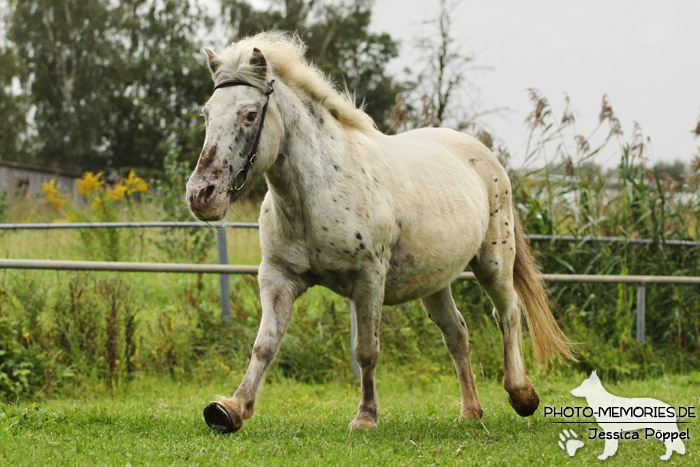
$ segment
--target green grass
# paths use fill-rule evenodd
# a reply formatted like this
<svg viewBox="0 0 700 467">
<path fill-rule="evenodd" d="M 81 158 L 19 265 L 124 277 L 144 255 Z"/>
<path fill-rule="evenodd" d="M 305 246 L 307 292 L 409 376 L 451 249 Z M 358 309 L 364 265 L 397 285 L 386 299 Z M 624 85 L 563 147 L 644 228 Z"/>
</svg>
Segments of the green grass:
<svg viewBox="0 0 700 467">
<path fill-rule="evenodd" d="M 231 391 L 235 383 L 229 380 L 176 382 L 170 379 L 140 379 L 113 391 L 90 389 L 72 399 L 59 399 L 0 406 L 0 465 L 200 465 L 585 465 L 597 463 L 604 441 L 584 439 L 587 444 L 571 459 L 556 445 L 562 425 L 548 423 L 540 409 L 535 416 L 524 419 L 517 416 L 508 405 L 500 384 L 494 381 L 478 381 L 484 412 L 484 421 L 456 422 L 459 399 L 456 379 L 446 369 L 430 381 L 382 372 L 378 381 L 381 410 L 379 429 L 372 431 L 349 433 L 347 425 L 354 415 L 360 391 L 354 386 L 335 383 L 311 385 L 284 380 L 269 381 L 260 397 L 255 416 L 246 422 L 239 433 L 223 436 L 206 428 L 201 413 L 203 405 L 218 393 Z M 699 373 L 644 381 L 627 381 L 622 384 L 606 384 L 611 392 L 626 396 L 652 396 L 675 405 L 698 405 Z M 656 440 L 621 441 L 618 453 L 604 465 L 698 465 L 700 457 L 697 424 L 692 422 L 685 456 L 674 455 L 668 463 L 661 462 L 658 458 L 664 451 L 663 445 Z M 582 405 L 582 401 L 567 393 L 585 377 L 580 375 L 535 381 L 545 406 Z M 587 437 L 587 424 L 566 425 L 576 430 L 581 438 Z"/>
</svg>

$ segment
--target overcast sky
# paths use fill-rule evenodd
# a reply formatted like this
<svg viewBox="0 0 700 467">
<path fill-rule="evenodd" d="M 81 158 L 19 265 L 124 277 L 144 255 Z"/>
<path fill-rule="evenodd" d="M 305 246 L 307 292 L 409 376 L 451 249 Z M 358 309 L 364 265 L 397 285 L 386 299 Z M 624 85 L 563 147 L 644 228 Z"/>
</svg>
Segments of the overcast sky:
<svg viewBox="0 0 700 467">
<path fill-rule="evenodd" d="M 527 133 L 523 122 L 532 108 L 525 90 L 531 87 L 541 89 L 556 110 L 561 110 L 565 91 L 570 96 L 577 120 L 576 132 L 586 135 L 596 126 L 603 94 L 607 94 L 627 136 L 631 134 L 634 120 L 639 122 L 645 134 L 651 137 L 653 160 L 690 159 L 699 153 L 700 139 L 695 139 L 691 133 L 700 112 L 700 0 L 491 0 L 485 1 L 463 0 L 453 16 L 455 34 L 467 53 L 474 53 L 482 64 L 492 69 L 475 77 L 473 89 L 478 91 L 483 108 L 508 107 L 510 111 L 501 116 L 488 118 L 486 124 L 506 143 L 516 166 L 523 162 Z M 417 52 L 412 46 L 412 38 L 419 34 L 421 22 L 436 15 L 437 0 L 375 0 L 372 29 L 377 32 L 387 32 L 401 43 L 400 58 L 389 66 L 398 73 L 407 65 L 417 68 Z M 266 6 L 267 0 L 252 0 L 256 6 Z M 597 161 L 604 164 L 609 154 L 600 154 Z"/>
<path fill-rule="evenodd" d="M 453 16 L 456 35 L 467 52 L 476 53 L 481 64 L 492 66 L 492 71 L 483 73 L 475 80 L 484 107 L 509 107 L 511 111 L 503 116 L 490 118 L 487 124 L 506 142 L 516 162 L 522 161 L 527 132 L 523 122 L 532 108 L 525 89 L 532 87 L 538 88 L 549 98 L 555 109 L 562 108 L 564 92 L 568 93 L 577 118 L 577 131 L 585 134 L 597 125 L 602 95 L 606 93 L 627 134 L 631 133 L 634 120 L 651 137 L 654 160 L 691 159 L 700 143 L 691 133 L 700 112 L 700 0 L 593 0 L 579 1 L 547 0 L 494 0 L 484 1 L 464 0 Z M 416 51 L 411 49 L 411 38 L 417 34 L 422 20 L 435 16 L 437 2 L 414 0 L 376 0 L 372 25 L 375 31 L 385 31 L 402 42 L 400 63 L 394 64 L 398 70 L 416 58 Z"/>
</svg>

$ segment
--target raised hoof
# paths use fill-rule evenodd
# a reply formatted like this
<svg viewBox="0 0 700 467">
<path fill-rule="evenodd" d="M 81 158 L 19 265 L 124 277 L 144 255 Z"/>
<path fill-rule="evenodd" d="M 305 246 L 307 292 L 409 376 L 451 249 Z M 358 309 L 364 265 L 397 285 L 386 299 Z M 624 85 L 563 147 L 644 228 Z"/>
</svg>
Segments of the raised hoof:
<svg viewBox="0 0 700 467">
<path fill-rule="evenodd" d="M 535 412 L 539 405 L 540 400 L 538 395 L 532 386 L 528 386 L 512 393 L 508 393 L 508 401 L 519 416 L 526 417 L 531 415 Z"/>
<path fill-rule="evenodd" d="M 207 424 L 210 428 L 223 434 L 232 433 L 238 431 L 242 426 L 242 420 L 240 416 L 236 414 L 230 414 L 222 404 L 218 402 L 211 402 L 204 408 L 204 417 Z"/>
<path fill-rule="evenodd" d="M 375 429 L 377 426 L 377 422 L 373 420 L 366 418 L 356 418 L 349 423 L 349 429 L 354 430 Z"/>
</svg>

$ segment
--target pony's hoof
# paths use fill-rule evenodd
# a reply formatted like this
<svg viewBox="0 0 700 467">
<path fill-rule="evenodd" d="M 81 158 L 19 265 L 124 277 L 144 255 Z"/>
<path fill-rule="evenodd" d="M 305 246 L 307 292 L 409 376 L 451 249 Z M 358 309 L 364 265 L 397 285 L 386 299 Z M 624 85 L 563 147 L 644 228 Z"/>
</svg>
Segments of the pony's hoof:
<svg viewBox="0 0 700 467">
<path fill-rule="evenodd" d="M 238 431 L 242 426 L 242 418 L 236 413 L 231 414 L 227 410 L 220 402 L 211 402 L 204 408 L 204 417 L 207 424 L 210 428 L 223 434 L 232 433 Z"/>
<path fill-rule="evenodd" d="M 356 430 L 375 429 L 377 426 L 377 421 L 373 420 L 369 418 L 364 417 L 358 418 L 357 416 L 354 420 L 349 423 L 349 428 L 352 432 L 352 430 Z"/>
<path fill-rule="evenodd" d="M 539 405 L 540 400 L 538 395 L 534 388 L 530 385 L 522 389 L 508 393 L 508 401 L 519 416 L 526 417 L 531 415 L 535 412 Z"/>
<path fill-rule="evenodd" d="M 479 407 L 473 407 L 475 408 L 462 409 L 458 418 L 459 421 L 473 420 L 477 420 L 482 419 L 483 415 L 483 410 Z"/>
</svg>

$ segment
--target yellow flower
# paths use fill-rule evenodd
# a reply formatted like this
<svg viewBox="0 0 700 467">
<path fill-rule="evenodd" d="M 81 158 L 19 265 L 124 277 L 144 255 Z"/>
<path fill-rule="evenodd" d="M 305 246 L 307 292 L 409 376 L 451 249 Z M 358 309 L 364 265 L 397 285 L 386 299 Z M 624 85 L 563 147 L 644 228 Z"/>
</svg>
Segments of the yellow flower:
<svg viewBox="0 0 700 467">
<path fill-rule="evenodd" d="M 77 190 L 79 195 L 83 195 L 88 196 L 96 190 L 98 189 L 98 187 L 104 184 L 104 180 L 100 180 L 104 172 L 98 172 L 97 174 L 93 174 L 93 172 L 86 172 L 83 177 L 77 180 Z"/>
<path fill-rule="evenodd" d="M 142 191 L 144 192 L 148 190 L 148 183 L 143 179 L 136 176 L 132 169 L 129 174 L 127 178 L 123 182 L 127 189 L 126 193 L 130 195 L 135 192 Z"/>
<path fill-rule="evenodd" d="M 124 197 L 127 190 L 127 186 L 116 184 L 113 189 L 109 189 L 107 190 L 107 194 L 112 200 L 117 201 L 118 201 Z"/>
<path fill-rule="evenodd" d="M 45 194 L 46 199 L 55 211 L 58 212 L 61 206 L 63 206 L 66 202 L 65 196 L 60 193 L 60 184 L 56 183 L 55 179 L 51 179 L 48 183 L 41 183 L 42 190 Z"/>
<path fill-rule="evenodd" d="M 55 196 L 57 197 L 47 198 L 47 200 L 54 210 L 54 211 L 58 212 L 59 210 L 66 202 L 65 198 L 64 198 L 59 195 Z"/>
<path fill-rule="evenodd" d="M 42 183 L 41 186 L 43 192 L 46 193 L 46 197 L 48 198 L 51 194 L 58 194 L 60 188 L 60 184 L 56 184 L 56 183 L 55 179 L 51 179 L 48 183 Z"/>
<path fill-rule="evenodd" d="M 103 202 L 102 198 L 98 197 L 94 197 L 92 201 L 91 206 L 94 212 L 102 212 L 103 208 Z"/>
</svg>

